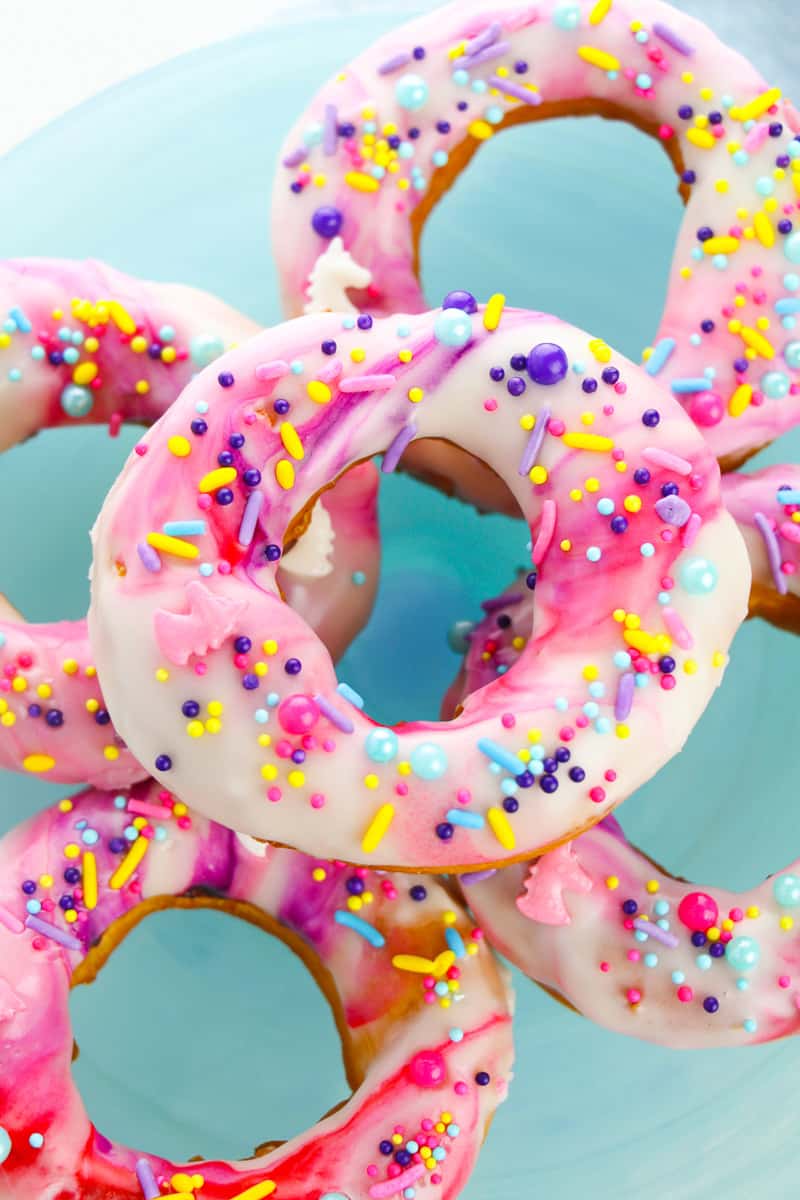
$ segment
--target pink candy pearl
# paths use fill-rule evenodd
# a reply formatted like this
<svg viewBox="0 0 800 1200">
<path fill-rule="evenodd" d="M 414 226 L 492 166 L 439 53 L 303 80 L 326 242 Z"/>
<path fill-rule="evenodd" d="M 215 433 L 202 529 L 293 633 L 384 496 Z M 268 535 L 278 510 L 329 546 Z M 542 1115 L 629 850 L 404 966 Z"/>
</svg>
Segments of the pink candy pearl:
<svg viewBox="0 0 800 1200">
<path fill-rule="evenodd" d="M 711 427 L 717 425 L 722 419 L 724 415 L 724 404 L 722 398 L 714 392 L 706 391 L 693 396 L 689 406 L 689 415 L 698 426 L 705 427 Z"/>
<path fill-rule="evenodd" d="M 289 696 L 284 699 L 278 709 L 278 719 L 281 726 L 287 733 L 300 734 L 309 732 L 320 718 L 320 710 L 311 696 L 298 693 Z"/>
<path fill-rule="evenodd" d="M 595 803 L 602 803 L 606 798 L 606 791 L 601 787 L 593 787 L 590 791 L 590 799 Z"/>
<path fill-rule="evenodd" d="M 706 932 L 711 927 L 716 924 L 719 914 L 718 905 L 710 895 L 700 892 L 692 892 L 685 895 L 678 906 L 678 916 L 682 923 L 692 931 Z"/>
<path fill-rule="evenodd" d="M 412 1081 L 418 1086 L 424 1088 L 434 1088 L 439 1086 L 444 1082 L 446 1075 L 446 1068 L 443 1056 L 437 1050 L 427 1050 L 419 1053 L 412 1059 L 408 1069 Z"/>
<path fill-rule="evenodd" d="M 684 985 L 678 988 L 677 995 L 678 999 L 683 1003 L 689 1003 L 693 998 L 693 993 L 692 988 Z"/>
</svg>

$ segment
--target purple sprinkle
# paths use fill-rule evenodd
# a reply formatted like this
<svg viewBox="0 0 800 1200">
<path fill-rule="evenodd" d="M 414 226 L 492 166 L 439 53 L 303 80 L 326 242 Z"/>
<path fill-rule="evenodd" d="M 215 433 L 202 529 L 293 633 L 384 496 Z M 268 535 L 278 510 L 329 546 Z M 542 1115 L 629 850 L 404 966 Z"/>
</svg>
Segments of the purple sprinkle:
<svg viewBox="0 0 800 1200">
<path fill-rule="evenodd" d="M 541 411 L 527 442 L 518 470 L 518 474 L 523 477 L 527 476 L 537 460 L 552 413 L 551 407 L 545 406 Z"/>
<path fill-rule="evenodd" d="M 640 918 L 635 918 L 633 921 L 634 928 L 647 934 L 655 940 L 670 948 L 677 948 L 679 945 L 679 939 L 673 934 L 663 929 L 654 922 Z"/>
<path fill-rule="evenodd" d="M 653 23 L 653 33 L 673 49 L 680 54 L 688 57 L 693 55 L 695 49 L 672 29 L 660 22 Z"/>
<path fill-rule="evenodd" d="M 619 679 L 615 701 L 615 720 L 624 721 L 629 715 L 632 709 L 635 690 L 635 677 L 633 672 L 624 672 Z"/>
<path fill-rule="evenodd" d="M 160 557 L 154 548 L 146 543 L 137 543 L 137 552 L 142 563 L 147 570 L 153 573 L 157 573 L 161 570 L 162 562 Z"/>
<path fill-rule="evenodd" d="M 319 709 L 335 727 L 344 733 L 351 734 L 354 730 L 354 726 L 350 718 L 331 705 L 324 696 L 318 694 L 314 696 L 314 701 Z"/>
<path fill-rule="evenodd" d="M 381 469 L 383 473 L 392 473 L 396 468 L 404 451 L 416 435 L 417 431 L 416 425 L 412 422 L 401 430 L 394 438 L 387 449 L 383 459 Z"/>
<path fill-rule="evenodd" d="M 498 58 L 506 56 L 510 49 L 510 44 L 507 42 L 498 42 L 482 49 L 468 56 L 464 56 L 456 61 L 458 68 L 470 69 L 485 62 L 494 60 Z"/>
<path fill-rule="evenodd" d="M 523 599 L 523 594 L 519 593 L 507 594 L 491 599 L 486 600 L 482 602 L 481 606 L 485 613 L 490 614 L 502 608 L 511 606 L 520 603 Z"/>
<path fill-rule="evenodd" d="M 304 161 L 307 156 L 307 151 L 305 147 L 299 147 L 284 157 L 283 162 L 284 166 L 291 169 L 298 166 Z"/>
<path fill-rule="evenodd" d="M 401 68 L 411 61 L 412 55 L 407 52 L 399 52 L 382 63 L 378 68 L 378 75 L 387 75 Z"/>
<path fill-rule="evenodd" d="M 499 39 L 501 32 L 501 24 L 498 22 L 492 22 L 483 32 L 477 35 L 466 43 L 464 50 L 464 57 L 469 57 L 481 50 L 495 43 Z"/>
<path fill-rule="evenodd" d="M 788 590 L 788 585 L 785 577 L 781 569 L 781 555 L 778 540 L 775 533 L 766 517 L 760 512 L 756 512 L 753 517 L 754 523 L 758 529 L 763 539 L 769 563 L 776 589 L 780 595 L 785 595 Z"/>
<path fill-rule="evenodd" d="M 484 881 L 492 877 L 496 873 L 496 869 L 487 869 L 479 871 L 464 873 L 459 876 L 459 882 L 465 886 L 470 886 Z"/>
<path fill-rule="evenodd" d="M 70 950 L 82 951 L 83 947 L 81 942 L 76 938 L 34 915 L 28 915 L 25 921 L 26 927 L 47 937 Z"/>
<path fill-rule="evenodd" d="M 326 104 L 324 111 L 323 140 L 323 151 L 326 156 L 333 156 L 336 154 L 338 142 L 338 114 L 336 106 L 332 104 Z"/>
<path fill-rule="evenodd" d="M 161 1191 L 149 1162 L 142 1158 L 137 1161 L 135 1167 L 136 1175 L 145 1200 L 156 1200 L 161 1195 Z"/>
<path fill-rule="evenodd" d="M 542 96 L 508 79 L 494 75 L 489 78 L 489 85 L 508 95 L 518 99 L 532 106 L 539 106 L 542 102 Z"/>
<path fill-rule="evenodd" d="M 238 542 L 244 546 L 249 546 L 252 542 L 264 499 L 263 492 L 255 491 L 248 497 L 242 517 L 238 535 Z"/>
</svg>

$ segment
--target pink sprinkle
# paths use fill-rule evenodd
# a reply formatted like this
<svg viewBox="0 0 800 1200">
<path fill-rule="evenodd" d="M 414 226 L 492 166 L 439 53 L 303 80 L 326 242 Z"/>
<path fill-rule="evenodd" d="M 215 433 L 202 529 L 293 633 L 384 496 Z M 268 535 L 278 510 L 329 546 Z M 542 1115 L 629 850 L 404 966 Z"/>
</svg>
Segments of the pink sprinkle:
<svg viewBox="0 0 800 1200">
<path fill-rule="evenodd" d="M 688 650 L 692 648 L 694 644 L 692 636 L 677 611 L 670 607 L 665 607 L 662 611 L 662 616 L 667 630 L 676 643 L 683 649 Z"/>
<path fill-rule="evenodd" d="M 599 965 L 600 969 L 603 973 L 608 973 L 610 970 L 610 963 L 606 961 L 602 961 Z"/>
<path fill-rule="evenodd" d="M 627 957 L 629 961 L 634 962 L 639 962 L 641 958 L 641 955 L 639 951 L 635 949 L 632 949 L 627 952 Z"/>
<path fill-rule="evenodd" d="M 732 933 L 728 930 L 724 930 L 720 935 L 720 939 L 724 944 L 732 940 Z"/>
<path fill-rule="evenodd" d="M 432 991 L 427 991 L 424 995 L 423 999 L 426 1004 L 431 1004 L 435 1003 L 436 999 L 436 994 Z"/>
<path fill-rule="evenodd" d="M 457 1081 L 454 1086 L 454 1091 L 457 1095 L 462 1096 L 468 1093 L 468 1089 L 467 1084 L 462 1081 Z"/>
<path fill-rule="evenodd" d="M 510 729 L 514 727 L 516 723 L 516 717 L 511 713 L 504 713 L 501 718 L 501 722 L 504 728 Z"/>
<path fill-rule="evenodd" d="M 207 664 L 203 662 L 197 662 L 194 667 L 195 674 L 201 677 L 207 673 Z"/>
<path fill-rule="evenodd" d="M 625 456 L 625 452 L 620 449 L 615 449 L 611 451 L 611 456 L 614 461 L 618 462 L 623 460 Z"/>
<path fill-rule="evenodd" d="M 187 816 L 183 816 L 177 819 L 178 827 L 183 830 L 187 830 L 191 828 L 191 818 Z"/>
<path fill-rule="evenodd" d="M 639 1003 L 642 998 L 642 994 L 640 990 L 635 988 L 632 988 L 627 991 L 627 998 L 630 1004 L 635 1005 Z"/>
<path fill-rule="evenodd" d="M 590 789 L 590 799 L 597 804 L 602 803 L 606 798 L 606 792 L 604 788 L 597 786 Z"/>
<path fill-rule="evenodd" d="M 127 804 L 127 811 L 139 815 L 145 816 L 157 820 L 162 820 L 169 819 L 171 815 L 171 809 L 131 798 Z"/>
<path fill-rule="evenodd" d="M 781 975 L 778 979 L 778 983 L 781 988 L 785 989 L 789 987 L 791 983 L 791 978 L 786 975 Z"/>
<path fill-rule="evenodd" d="M 568 742 L 574 738 L 575 732 L 573 728 L 565 725 L 559 732 L 559 736 L 560 740 Z"/>
<path fill-rule="evenodd" d="M 575 723 L 577 727 L 582 729 L 587 727 L 589 723 L 589 718 L 585 714 L 581 713 L 575 719 Z"/>
<path fill-rule="evenodd" d="M 218 571 L 220 575 L 226 576 L 230 574 L 232 569 L 230 563 L 225 560 L 221 560 L 218 565 Z"/>
<path fill-rule="evenodd" d="M 488 412 L 493 412 L 497 410 L 498 405 L 496 399 L 490 397 L 484 401 L 483 408 Z"/>
<path fill-rule="evenodd" d="M 470 936 L 473 941 L 481 941 L 483 938 L 483 930 L 479 927 L 475 927 L 471 932 Z"/>
<path fill-rule="evenodd" d="M 689 1003 L 693 998 L 693 992 L 691 987 L 687 986 L 682 986 L 678 988 L 677 997 L 681 1003 Z"/>
<path fill-rule="evenodd" d="M 433 1172 L 430 1177 L 432 1185 L 439 1185 L 442 1181 L 442 1177 L 438 1172 Z"/>
<path fill-rule="evenodd" d="M 42 901 L 42 909 L 49 913 L 53 911 L 54 907 L 54 902 L 48 898 Z"/>
<path fill-rule="evenodd" d="M 330 753 L 334 751 L 336 747 L 335 739 L 326 738 L 322 743 L 322 748 L 324 752 Z"/>
<path fill-rule="evenodd" d="M 378 1174 L 378 1170 L 377 1166 L 373 1164 L 369 1164 L 366 1169 L 366 1174 L 370 1177 L 374 1177 Z"/>
<path fill-rule="evenodd" d="M 238 669 L 242 670 L 247 667 L 249 661 L 246 654 L 236 654 L 233 660 L 234 664 Z"/>
<path fill-rule="evenodd" d="M 684 458 L 658 447 L 648 447 L 642 451 L 642 458 L 647 462 L 656 467 L 661 467 L 666 470 L 673 471 L 683 476 L 689 476 L 692 471 L 692 464 Z"/>
<path fill-rule="evenodd" d="M 665 529 L 661 531 L 661 537 L 662 541 L 668 544 L 673 541 L 675 535 L 672 529 L 665 528 Z"/>
<path fill-rule="evenodd" d="M 457 792 L 457 799 L 460 804 L 468 804 L 471 799 L 471 793 L 469 789 L 463 788 Z"/>
<path fill-rule="evenodd" d="M 743 920 L 744 916 L 743 910 L 739 907 L 733 907 L 729 912 L 729 918 L 735 922 L 740 922 Z"/>
<path fill-rule="evenodd" d="M 683 547 L 688 549 L 693 545 L 699 533 L 702 523 L 702 519 L 698 513 L 693 512 L 683 529 L 681 537 L 681 542 Z"/>
<path fill-rule="evenodd" d="M 321 809 L 325 803 L 325 798 L 323 794 L 319 793 L 313 793 L 310 798 L 310 804 L 313 809 Z"/>
<path fill-rule="evenodd" d="M 603 414 L 610 417 L 614 414 L 615 410 L 614 406 L 609 404 L 603 405 Z"/>
<path fill-rule="evenodd" d="M 197 496 L 197 507 L 204 511 L 210 510 L 212 503 L 212 499 L 210 495 L 206 494 L 202 494 Z"/>
<path fill-rule="evenodd" d="M 253 425 L 256 421 L 257 417 L 256 413 L 252 412 L 248 412 L 244 414 L 243 419 L 244 423 L 249 426 Z"/>
<path fill-rule="evenodd" d="M 627 391 L 627 383 L 621 380 L 619 380 L 614 386 L 614 392 L 620 395 L 624 395 Z"/>
<path fill-rule="evenodd" d="M 139 443 L 134 447 L 134 451 L 138 456 L 143 457 L 147 452 L 148 447 L 144 444 Z"/>
<path fill-rule="evenodd" d="M 556 522 L 557 508 L 555 501 L 548 498 L 543 502 L 539 530 L 532 552 L 532 561 L 535 566 L 540 565 L 547 553 L 554 535 Z"/>
<path fill-rule="evenodd" d="M 400 782 L 395 785 L 395 791 L 397 795 L 402 796 L 407 796 L 409 789 L 407 784 L 403 782 Z"/>
<path fill-rule="evenodd" d="M 566 430 L 566 425 L 561 419 L 555 419 L 551 417 L 547 429 L 547 433 L 555 437 L 562 437 Z"/>
<path fill-rule="evenodd" d="M 617 778 L 617 773 L 614 769 L 609 769 L 605 771 L 604 776 L 605 780 L 609 782 L 614 782 Z"/>
<path fill-rule="evenodd" d="M 674 136 L 674 128 L 668 124 L 662 124 L 659 126 L 658 135 L 663 140 L 667 140 Z"/>
<path fill-rule="evenodd" d="M 661 585 L 662 589 L 667 590 L 671 590 L 675 584 L 674 577 L 667 575 L 662 577 L 661 581 Z"/>
<path fill-rule="evenodd" d="M 282 793 L 280 788 L 274 786 L 269 788 L 267 794 L 268 798 L 271 802 L 276 803 L 280 801 L 282 797 Z"/>
<path fill-rule="evenodd" d="M 698 473 L 693 473 L 689 478 L 689 483 L 692 490 L 697 491 L 703 487 L 704 481 L 703 476 Z"/>
<path fill-rule="evenodd" d="M 290 370 L 290 364 L 283 360 L 276 360 L 258 365 L 255 370 L 255 375 L 259 382 L 265 382 L 274 381 L 288 374 Z"/>
</svg>

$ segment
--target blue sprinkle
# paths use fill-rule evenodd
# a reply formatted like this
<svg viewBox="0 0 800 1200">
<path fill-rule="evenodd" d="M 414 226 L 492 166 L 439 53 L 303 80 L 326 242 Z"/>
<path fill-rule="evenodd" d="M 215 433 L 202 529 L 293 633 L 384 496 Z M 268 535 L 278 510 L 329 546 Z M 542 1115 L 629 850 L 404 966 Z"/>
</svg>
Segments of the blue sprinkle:
<svg viewBox="0 0 800 1200">
<path fill-rule="evenodd" d="M 460 934 L 455 927 L 450 926 L 446 928 L 445 937 L 448 947 L 458 958 L 462 958 L 466 957 L 466 947 Z"/>
<path fill-rule="evenodd" d="M 484 827 L 485 823 L 484 817 L 479 813 L 468 810 L 460 809 L 451 809 L 446 812 L 445 820 L 451 824 L 465 828 L 474 829 L 480 829 Z"/>
<path fill-rule="evenodd" d="M 385 945 L 385 938 L 375 927 L 352 912 L 339 909 L 334 912 L 334 919 L 336 923 L 351 929 L 362 937 L 374 948 L 379 949 Z"/>
<path fill-rule="evenodd" d="M 190 520 L 166 522 L 163 526 L 163 531 L 166 535 L 178 537 L 193 536 L 198 536 L 206 533 L 206 521 L 197 519 L 199 520 Z"/>
<path fill-rule="evenodd" d="M 674 338 L 667 337 L 661 339 L 656 345 L 653 350 L 645 365 L 645 370 L 648 375 L 655 376 L 662 370 L 671 356 L 676 346 L 676 342 Z"/>
<path fill-rule="evenodd" d="M 673 393 L 680 395 L 698 393 L 708 390 L 708 379 L 705 375 L 700 377 L 696 377 L 673 379 L 671 383 L 671 389 Z"/>
<path fill-rule="evenodd" d="M 363 697 L 346 683 L 340 682 L 337 686 L 337 692 L 359 710 L 363 710 L 365 703 Z"/>
<path fill-rule="evenodd" d="M 477 747 L 481 753 L 491 760 L 515 775 L 519 774 L 522 768 L 521 760 L 515 755 L 491 739 L 482 738 L 477 741 Z"/>
<path fill-rule="evenodd" d="M 33 327 L 30 321 L 24 312 L 19 306 L 12 307 L 9 314 L 15 323 L 19 331 L 23 333 L 30 333 Z"/>
</svg>

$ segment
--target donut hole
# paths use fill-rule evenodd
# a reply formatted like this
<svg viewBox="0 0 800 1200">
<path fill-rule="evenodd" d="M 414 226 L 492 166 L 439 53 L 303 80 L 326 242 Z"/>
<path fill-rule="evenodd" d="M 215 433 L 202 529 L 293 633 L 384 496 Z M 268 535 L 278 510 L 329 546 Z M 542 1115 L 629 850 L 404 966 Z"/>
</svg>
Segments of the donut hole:
<svg viewBox="0 0 800 1200">
<path fill-rule="evenodd" d="M 435 306 L 453 288 L 465 289 L 482 298 L 501 290 L 513 306 L 550 312 L 601 337 L 636 362 L 658 326 L 666 294 L 671 261 L 683 212 L 673 164 L 653 131 L 635 128 L 625 110 L 609 105 L 597 116 L 588 102 L 581 106 L 587 115 L 565 117 L 566 104 L 520 109 L 499 135 L 482 144 L 469 139 L 451 153 L 449 165 L 434 174 L 431 187 L 414 213 L 414 232 L 420 239 L 421 278 L 426 298 Z"/>
<path fill-rule="evenodd" d="M 287 1139 L 315 1123 L 348 1094 L 335 1023 L 321 992 L 314 987 L 304 964 L 275 936 L 266 942 L 263 930 L 220 910 L 188 911 L 172 908 L 150 912 L 118 945 L 91 986 L 74 986 L 70 999 L 73 1032 L 79 1051 L 72 1070 L 88 1113 L 105 1138 L 180 1161 L 196 1155 L 227 1158 L 248 1157 L 269 1138 Z M 111 939 L 119 939 L 119 927 L 111 926 Z"/>
</svg>

